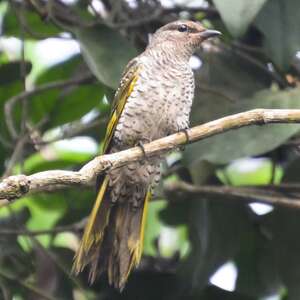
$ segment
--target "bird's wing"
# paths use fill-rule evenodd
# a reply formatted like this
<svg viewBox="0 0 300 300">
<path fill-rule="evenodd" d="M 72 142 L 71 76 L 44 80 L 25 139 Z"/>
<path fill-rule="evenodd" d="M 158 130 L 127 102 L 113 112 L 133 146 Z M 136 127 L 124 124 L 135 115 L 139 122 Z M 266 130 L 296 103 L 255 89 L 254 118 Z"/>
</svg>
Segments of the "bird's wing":
<svg viewBox="0 0 300 300">
<path fill-rule="evenodd" d="M 125 105 L 133 89 L 138 78 L 138 75 L 140 68 L 137 57 L 129 62 L 124 71 L 118 88 L 115 95 L 112 108 L 113 107 L 108 125 L 106 131 L 105 139 L 104 140 L 103 153 L 107 153 L 111 147 L 111 143 L 114 132 Z"/>
</svg>

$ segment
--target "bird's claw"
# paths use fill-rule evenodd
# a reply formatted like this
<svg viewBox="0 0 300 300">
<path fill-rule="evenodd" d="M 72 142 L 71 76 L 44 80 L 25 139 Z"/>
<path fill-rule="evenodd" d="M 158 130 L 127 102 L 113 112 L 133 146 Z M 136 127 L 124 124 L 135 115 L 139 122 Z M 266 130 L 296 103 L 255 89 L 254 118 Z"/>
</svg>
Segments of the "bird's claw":
<svg viewBox="0 0 300 300">
<path fill-rule="evenodd" d="M 179 150 L 182 151 L 186 150 L 185 149 L 186 144 L 189 144 L 190 142 L 190 138 L 188 132 L 188 128 L 184 128 L 186 129 L 179 130 L 179 132 L 183 132 L 185 134 L 186 140 L 185 145 L 183 145 L 179 146 Z"/>
<path fill-rule="evenodd" d="M 136 146 L 140 147 L 141 151 L 142 149 L 143 155 L 144 160 L 147 159 L 147 156 L 144 145 L 142 141 L 138 141 L 136 145 Z M 142 162 L 144 162 L 143 160 Z"/>
</svg>

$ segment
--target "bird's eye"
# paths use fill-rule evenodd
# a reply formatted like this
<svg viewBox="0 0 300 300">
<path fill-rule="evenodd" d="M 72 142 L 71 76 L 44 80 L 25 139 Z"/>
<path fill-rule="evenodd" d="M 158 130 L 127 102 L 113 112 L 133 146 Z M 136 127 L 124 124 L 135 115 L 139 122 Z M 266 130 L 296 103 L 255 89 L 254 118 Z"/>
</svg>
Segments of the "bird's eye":
<svg viewBox="0 0 300 300">
<path fill-rule="evenodd" d="M 188 30 L 188 26 L 184 24 L 182 24 L 178 26 L 178 31 L 181 32 L 187 32 Z"/>
</svg>

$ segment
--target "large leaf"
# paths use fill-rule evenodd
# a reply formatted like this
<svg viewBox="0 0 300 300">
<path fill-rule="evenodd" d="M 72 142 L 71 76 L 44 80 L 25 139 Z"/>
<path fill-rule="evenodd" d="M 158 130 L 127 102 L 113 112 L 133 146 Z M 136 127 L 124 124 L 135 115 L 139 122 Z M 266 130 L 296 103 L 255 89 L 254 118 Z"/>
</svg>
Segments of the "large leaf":
<svg viewBox="0 0 300 300">
<path fill-rule="evenodd" d="M 52 36 L 56 35 L 62 31 L 56 26 L 47 21 L 42 19 L 38 14 L 34 13 L 29 10 L 25 9 L 18 9 L 18 11 L 21 15 L 23 22 L 30 28 L 30 32 L 26 29 L 24 33 L 26 38 L 47 38 L 48 36 Z M 20 24 L 15 12 L 13 9 L 9 8 L 7 12 L 5 13 L 3 21 L 3 25 L 2 34 L 8 36 L 20 36 Z"/>
<path fill-rule="evenodd" d="M 197 124 L 213 120 L 226 115 L 237 112 L 241 109 L 243 105 L 247 106 L 247 102 L 248 98 L 258 91 L 269 87 L 272 79 L 269 74 L 264 69 L 253 63 L 248 57 L 224 47 L 216 45 L 204 49 L 204 51 L 197 53 L 200 57 L 202 64 L 201 68 L 195 71 L 195 83 L 196 81 L 195 97 L 191 117 L 192 123 Z"/>
<path fill-rule="evenodd" d="M 270 75 L 264 70 L 243 56 L 238 55 L 228 49 L 213 46 L 208 48 L 209 51 L 204 51 L 199 54 L 203 62 L 202 68 L 196 71 L 196 84 L 195 97 L 191 117 L 191 122 L 193 126 L 235 113 L 245 111 L 251 108 L 265 107 L 270 107 L 270 101 L 262 99 L 255 100 L 251 97 L 259 91 L 269 87 L 271 80 Z M 244 139 L 242 144 L 236 141 L 236 134 L 240 131 L 235 132 L 209 139 L 189 146 L 184 153 L 185 160 L 189 163 L 195 163 L 195 160 L 208 159 L 213 162 L 222 163 L 227 162 L 235 158 L 252 154 L 249 150 L 246 154 Z M 210 141 L 223 140 L 217 146 Z M 228 135 L 232 139 L 228 143 Z M 202 146 L 208 144 L 209 146 Z"/>
<path fill-rule="evenodd" d="M 255 297 L 265 297 L 279 292 L 282 285 L 279 275 L 278 268 L 275 262 L 273 252 L 274 246 L 266 234 L 264 235 L 258 224 L 260 220 L 258 216 L 252 216 L 253 222 L 252 232 L 250 230 L 247 234 L 242 236 L 239 242 L 241 246 L 237 254 L 234 259 L 238 269 L 238 275 L 236 283 L 236 290 L 244 294 Z M 251 214 L 249 211 L 249 217 Z"/>
<path fill-rule="evenodd" d="M 273 256 L 273 263 L 278 273 L 278 281 L 288 290 L 289 300 L 298 300 L 300 296 L 299 277 L 300 279 L 300 261 L 299 256 L 300 246 L 299 237 L 300 215 L 299 210 L 281 208 L 276 210 L 267 216 L 265 221 L 262 225 L 263 230 L 271 237 L 270 242 L 270 247 L 272 251 L 268 256 Z"/>
<path fill-rule="evenodd" d="M 238 37 L 244 34 L 255 17 L 267 0 L 254 0 L 250 1 L 246 0 L 226 0 L 228 1 L 220 0 L 213 0 L 213 1 L 221 16 L 228 29 L 233 36 Z"/>
<path fill-rule="evenodd" d="M 296 53 L 300 48 L 300 41 L 299 26 L 294 25 L 299 23 L 300 15 L 300 2 L 297 0 L 272 0 L 267 2 L 267 3 L 261 11 L 255 22 L 258 27 L 263 33 L 265 38 L 265 42 L 264 44 L 266 52 L 275 63 L 281 68 L 286 70 L 290 65 Z"/>
<path fill-rule="evenodd" d="M 53 127 L 76 120 L 83 116 L 97 106 L 101 101 L 104 95 L 104 91 L 101 85 L 93 82 L 92 84 L 76 85 L 58 89 L 59 88 L 52 89 L 37 95 L 32 98 L 30 108 L 33 121 L 37 122 L 46 117 L 50 118 L 49 126 Z M 40 76 L 37 80 L 37 85 L 46 84 L 50 82 L 62 80 L 68 80 L 74 76 L 78 76 L 79 72 L 83 73 L 82 68 L 82 61 L 80 56 L 76 56 L 68 60 L 52 67 Z"/>
<path fill-rule="evenodd" d="M 216 163 L 226 163 L 241 157 L 248 156 L 259 155 L 274 149 L 290 138 L 300 130 L 300 125 L 275 125 L 271 125 L 247 127 L 219 135 L 194 144 L 187 148 L 184 155 L 186 162 L 190 163 L 204 159 Z M 300 88 L 284 91 L 275 91 L 267 90 L 256 93 L 255 96 L 247 100 L 244 105 L 243 103 L 237 111 L 244 111 L 255 108 L 281 108 L 285 109 L 300 108 Z"/>
<path fill-rule="evenodd" d="M 84 56 L 90 68 L 96 77 L 107 86 L 115 89 L 118 85 L 122 72 L 129 60 L 136 56 L 137 52 L 130 43 L 115 31 L 103 26 L 98 26 L 91 28 L 78 28 L 74 30 L 77 38 L 78 39 Z"/>
<path fill-rule="evenodd" d="M 230 196 L 211 199 L 196 197 L 194 201 L 189 200 L 190 222 L 190 226 L 191 252 L 183 267 L 181 274 L 187 285 L 197 289 L 206 285 L 209 279 L 219 267 L 234 257 L 241 245 L 240 245 L 242 236 L 247 236 L 252 229 L 247 214 L 247 209 L 242 205 L 235 204 L 230 200 Z"/>
</svg>

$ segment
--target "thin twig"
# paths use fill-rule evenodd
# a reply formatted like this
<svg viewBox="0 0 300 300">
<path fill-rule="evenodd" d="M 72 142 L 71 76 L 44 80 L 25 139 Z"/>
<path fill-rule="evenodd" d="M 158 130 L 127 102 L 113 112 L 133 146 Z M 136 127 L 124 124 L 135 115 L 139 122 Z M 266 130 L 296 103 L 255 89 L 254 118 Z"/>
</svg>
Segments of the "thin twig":
<svg viewBox="0 0 300 300">
<path fill-rule="evenodd" d="M 62 226 L 58 226 L 54 228 L 41 230 L 32 230 L 20 228 L 21 229 L 1 228 L 0 231 L 0 235 L 17 235 L 28 236 L 49 235 L 54 235 L 58 233 L 67 232 L 77 232 L 84 228 L 85 224 L 86 224 L 86 220 L 84 217 L 84 219 L 76 223 L 70 225 Z"/>
<path fill-rule="evenodd" d="M 93 184 L 98 174 L 123 166 L 129 163 L 143 160 L 146 154 L 147 158 L 159 156 L 186 144 L 195 142 L 230 130 L 252 125 L 261 125 L 275 123 L 287 124 L 288 123 L 300 123 L 300 110 L 294 109 L 257 109 L 232 115 L 191 128 L 185 132 L 179 132 L 144 145 L 143 150 L 139 147 L 131 148 L 120 152 L 98 156 L 84 166 L 78 171 L 73 171 L 53 170 L 36 173 L 29 176 L 23 175 L 11 176 L 0 182 L 0 199 L 13 199 L 21 197 L 29 192 L 35 192 L 44 191 L 50 188 L 54 189 L 56 188 L 84 185 L 88 186 Z"/>
<path fill-rule="evenodd" d="M 243 187 L 221 186 L 197 186 L 181 181 L 178 181 L 167 184 L 165 187 L 166 194 L 175 195 L 181 197 L 181 193 L 187 193 L 199 196 L 206 197 L 222 196 L 222 199 L 227 199 L 228 197 L 232 200 L 244 201 L 248 203 L 251 202 L 259 202 L 271 205 L 282 206 L 300 209 L 300 194 L 298 194 L 298 197 L 294 198 L 287 197 L 282 194 L 263 190 L 264 186 L 262 188 L 254 187 Z"/>
<path fill-rule="evenodd" d="M 6 178 L 6 177 L 11 175 L 12 173 L 13 168 L 15 165 L 15 164 L 19 162 L 19 160 L 23 153 L 23 149 L 28 139 L 28 135 L 26 134 L 18 140 L 14 148 L 14 150 L 9 160 L 2 178 Z"/>
<path fill-rule="evenodd" d="M 29 129 L 28 128 L 26 133 L 24 133 L 24 135 L 19 137 L 17 141 L 12 154 L 8 162 L 4 173 L 1 178 L 3 179 L 12 174 L 13 168 L 20 160 L 23 154 L 23 150 L 25 146 L 31 139 L 32 132 L 39 129 L 48 119 L 47 120 L 47 117 L 43 119 L 37 124 L 36 124 L 34 128 Z"/>
</svg>

